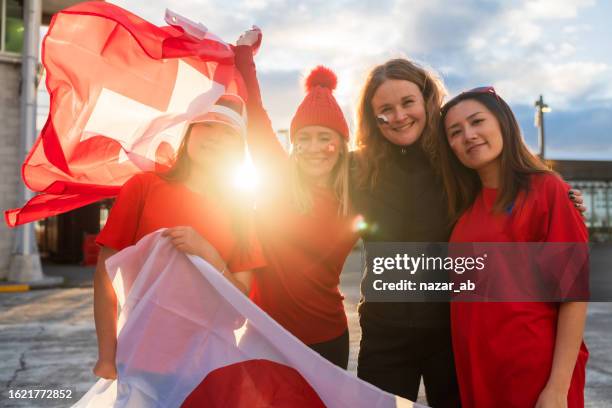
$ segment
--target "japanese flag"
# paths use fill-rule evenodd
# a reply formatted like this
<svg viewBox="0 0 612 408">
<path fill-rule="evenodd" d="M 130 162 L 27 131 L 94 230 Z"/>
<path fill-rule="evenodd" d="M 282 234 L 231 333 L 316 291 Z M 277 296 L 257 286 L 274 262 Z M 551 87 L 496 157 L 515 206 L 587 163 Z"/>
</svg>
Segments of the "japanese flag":
<svg viewBox="0 0 612 408">
<path fill-rule="evenodd" d="M 268 316 L 207 263 L 200 258 L 177 252 L 168 240 L 158 231 L 145 237 L 134 246 L 125 249 L 107 260 L 107 268 L 118 298 L 121 309 L 119 320 L 117 356 L 118 381 L 99 380 L 74 407 L 80 407 L 249 407 L 362 407 L 373 408 L 414 407 L 413 403 L 380 390 L 332 364 L 307 347 Z"/>
</svg>

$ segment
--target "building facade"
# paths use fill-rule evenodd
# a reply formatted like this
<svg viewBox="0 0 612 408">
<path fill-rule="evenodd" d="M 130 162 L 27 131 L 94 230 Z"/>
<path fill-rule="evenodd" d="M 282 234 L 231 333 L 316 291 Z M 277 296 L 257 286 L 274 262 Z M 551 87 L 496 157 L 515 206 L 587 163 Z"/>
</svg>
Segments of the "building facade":
<svg viewBox="0 0 612 408">
<path fill-rule="evenodd" d="M 0 0 L 0 173 L 0 209 L 4 210 L 21 205 L 20 185 L 21 181 L 20 174 L 21 165 L 25 157 L 21 151 L 20 112 L 21 56 L 25 31 L 23 15 L 24 11 L 24 0 Z M 2 222 L 0 226 L 0 278 L 5 277 L 14 243 L 15 231 L 10 229 Z M 38 19 L 43 24 L 48 24 L 52 15 L 63 8 L 68 7 L 79 2 L 71 0 L 35 0 L 42 3 L 42 12 Z"/>
<path fill-rule="evenodd" d="M 20 109 L 21 49 L 23 41 L 23 9 L 20 2 L 16 0 L 0 0 L 0 146 L 0 209 L 4 210 L 19 205 L 19 190 L 21 157 L 20 153 Z M 13 246 L 14 232 L 3 223 L 0 227 L 0 278 L 8 267 Z"/>
<path fill-rule="evenodd" d="M 607 242 L 612 241 L 612 161 L 589 161 L 567 160 L 558 160 L 556 161 L 548 161 L 552 168 L 561 174 L 573 187 L 581 190 L 583 194 L 586 207 L 585 220 L 589 229 L 591 241 L 596 242 Z"/>
</svg>

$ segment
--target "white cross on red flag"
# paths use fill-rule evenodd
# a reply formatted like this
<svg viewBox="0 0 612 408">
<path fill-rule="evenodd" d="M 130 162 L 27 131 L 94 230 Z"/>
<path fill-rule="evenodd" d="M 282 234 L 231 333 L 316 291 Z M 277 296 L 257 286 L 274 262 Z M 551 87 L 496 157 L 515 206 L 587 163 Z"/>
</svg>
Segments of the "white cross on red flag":
<svg viewBox="0 0 612 408">
<path fill-rule="evenodd" d="M 5 211 L 5 220 L 10 227 L 66 212 L 118 194 L 120 187 L 133 175 L 139 172 L 163 169 L 170 164 L 177 149 L 186 121 L 207 112 L 222 94 L 231 93 L 246 99 L 246 92 L 239 74 L 235 67 L 232 48 L 202 26 L 169 11 L 165 15 L 169 26 L 159 27 L 115 5 L 104 2 L 85 2 L 63 10 L 54 16 L 42 46 L 42 61 L 46 71 L 46 84 L 50 97 L 50 111 L 47 121 L 22 167 L 22 176 L 27 187 L 39 193 L 21 208 Z"/>
</svg>

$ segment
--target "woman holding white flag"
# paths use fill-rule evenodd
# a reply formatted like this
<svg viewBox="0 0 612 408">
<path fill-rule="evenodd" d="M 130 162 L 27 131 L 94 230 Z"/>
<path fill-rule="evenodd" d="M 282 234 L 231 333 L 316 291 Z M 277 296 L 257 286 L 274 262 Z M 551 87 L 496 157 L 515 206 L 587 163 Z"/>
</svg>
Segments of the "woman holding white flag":
<svg viewBox="0 0 612 408">
<path fill-rule="evenodd" d="M 110 379 L 117 377 L 115 359 L 117 343 L 117 299 L 105 266 L 106 259 L 118 251 L 135 244 L 144 236 L 161 228 L 168 228 L 164 233 L 179 250 L 200 256 L 207 261 L 245 294 L 250 290 L 252 270 L 265 264 L 250 224 L 251 208 L 248 198 L 237 196 L 238 192 L 227 180 L 244 160 L 244 134 L 245 126 L 242 116 L 242 102 L 237 98 L 227 95 L 221 98 L 208 113 L 196 118 L 187 125 L 174 165 L 167 172 L 138 174 L 130 179 L 123 187 L 112 209 L 106 225 L 97 238 L 97 243 L 102 247 L 94 277 L 94 313 L 98 343 L 99 357 L 93 371 L 97 376 Z"/>
</svg>

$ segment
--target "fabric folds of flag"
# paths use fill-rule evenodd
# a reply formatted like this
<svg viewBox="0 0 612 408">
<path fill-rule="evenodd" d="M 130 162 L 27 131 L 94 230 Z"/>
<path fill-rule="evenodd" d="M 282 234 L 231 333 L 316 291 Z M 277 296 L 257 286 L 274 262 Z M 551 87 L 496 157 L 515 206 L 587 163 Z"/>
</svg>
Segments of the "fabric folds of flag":
<svg viewBox="0 0 612 408">
<path fill-rule="evenodd" d="M 332 364 L 307 347 L 268 316 L 207 263 L 200 258 L 177 252 L 169 241 L 158 231 L 145 237 L 134 246 L 125 249 L 107 260 L 107 269 L 116 292 L 121 310 L 118 326 L 117 364 L 118 381 L 100 379 L 74 407 L 206 407 L 233 408 L 250 407 L 362 407 L 373 408 L 412 407 L 417 405 L 380 390 Z"/>
<path fill-rule="evenodd" d="M 165 13 L 168 26 L 158 27 L 113 4 L 98 1 L 81 3 L 60 12 L 54 16 L 42 46 L 42 61 L 46 71 L 46 85 L 50 95 L 50 112 L 46 123 L 22 167 L 22 177 L 27 187 L 39 193 L 22 208 L 5 211 L 5 220 L 10 227 L 68 211 L 118 194 L 121 185 L 137 172 L 163 169 L 170 164 L 179 145 L 182 132 L 186 121 L 207 111 L 223 93 L 232 93 L 246 99 L 244 87 L 233 62 L 234 55 L 230 46 L 211 33 L 203 26 L 171 12 Z"/>
</svg>

